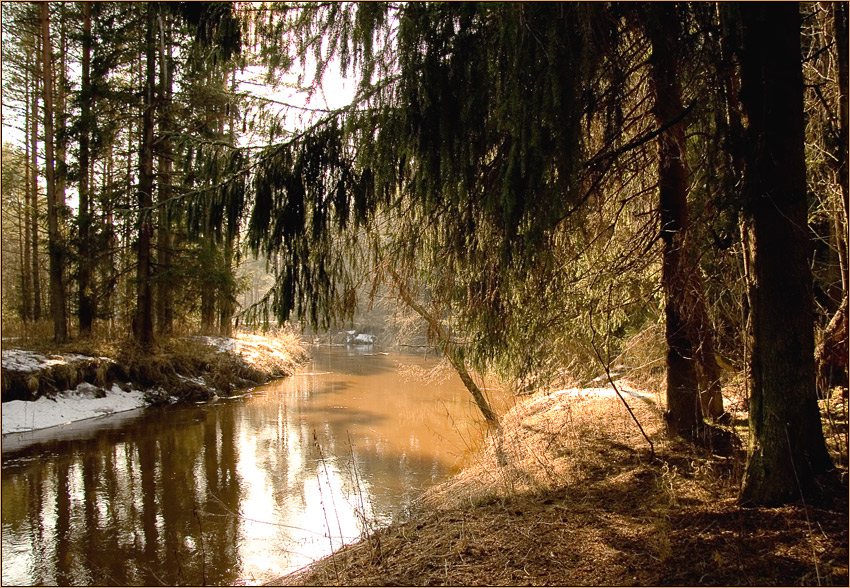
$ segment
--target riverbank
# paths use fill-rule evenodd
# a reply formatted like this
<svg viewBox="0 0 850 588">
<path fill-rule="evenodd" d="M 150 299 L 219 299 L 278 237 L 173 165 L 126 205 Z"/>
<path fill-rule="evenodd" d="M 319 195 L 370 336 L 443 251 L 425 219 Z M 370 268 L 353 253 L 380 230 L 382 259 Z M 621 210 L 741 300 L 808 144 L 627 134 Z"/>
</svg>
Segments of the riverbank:
<svg viewBox="0 0 850 588">
<path fill-rule="evenodd" d="M 263 335 L 242 332 L 228 338 L 199 336 L 164 340 L 155 349 L 144 351 L 128 342 L 78 341 L 60 346 L 30 344 L 28 350 L 4 339 L 2 354 L 2 434 L 21 432 L 45 428 L 156 404 L 205 401 L 218 396 L 229 396 L 241 390 L 292 374 L 308 356 L 299 336 L 283 330 Z"/>
<path fill-rule="evenodd" d="M 449 481 L 429 491 L 413 507 L 411 516 L 376 532 L 297 573 L 275 580 L 275 585 L 848 585 L 848 513 L 846 463 L 839 468 L 839 481 L 828 480 L 822 499 L 814 504 L 801 502 L 774 509 L 741 509 L 734 503 L 743 471 L 744 455 L 740 449 L 730 457 L 718 457 L 663 437 L 662 409 L 657 398 L 635 390 L 626 397 L 652 444 L 652 448 L 613 392 L 575 389 L 525 398 L 504 416 L 502 438 L 493 438 L 478 460 Z M 842 414 L 846 444 L 846 405 L 825 404 L 833 423 Z"/>
</svg>

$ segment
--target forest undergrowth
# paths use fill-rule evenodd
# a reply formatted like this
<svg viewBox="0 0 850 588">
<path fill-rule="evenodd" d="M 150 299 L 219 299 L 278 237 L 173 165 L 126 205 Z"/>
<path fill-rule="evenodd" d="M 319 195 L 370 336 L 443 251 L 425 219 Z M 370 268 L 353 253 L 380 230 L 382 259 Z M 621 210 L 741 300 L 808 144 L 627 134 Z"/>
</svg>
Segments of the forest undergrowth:
<svg viewBox="0 0 850 588">
<path fill-rule="evenodd" d="M 626 381 L 618 382 L 624 396 L 652 443 L 651 447 L 613 390 L 611 394 L 589 394 L 577 389 L 525 397 L 503 416 L 501 435 L 494 435 L 466 469 L 415 501 L 409 516 L 302 570 L 272 583 L 291 585 L 848 585 L 847 402 L 840 389 L 821 405 L 833 455 L 838 475 L 821 481 L 823 489 L 817 501 L 800 501 L 778 508 L 741 508 L 736 502 L 745 463 L 746 438 L 730 456 L 719 456 L 664 435 L 662 399 Z M 736 379 L 723 390 L 733 411 L 733 426 L 739 434 L 746 432 L 746 403 Z"/>
</svg>

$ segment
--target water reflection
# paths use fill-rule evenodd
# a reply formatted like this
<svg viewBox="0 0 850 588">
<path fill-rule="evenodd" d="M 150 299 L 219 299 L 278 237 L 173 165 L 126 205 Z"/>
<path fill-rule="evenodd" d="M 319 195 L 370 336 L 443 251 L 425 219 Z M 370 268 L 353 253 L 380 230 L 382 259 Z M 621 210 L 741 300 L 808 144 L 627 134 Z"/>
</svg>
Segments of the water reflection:
<svg viewBox="0 0 850 588">
<path fill-rule="evenodd" d="M 393 355 L 365 357 L 332 350 L 319 351 L 302 374 L 257 390 L 256 395 L 205 405 L 148 410 L 116 429 L 82 432 L 77 436 L 4 452 L 2 479 L 2 584 L 77 584 L 145 585 L 258 583 L 297 568 L 360 534 L 364 519 L 386 521 L 408 499 L 454 472 L 474 433 L 475 412 L 458 378 L 426 383 L 400 376 L 399 363 L 429 369 L 430 361 Z"/>
</svg>

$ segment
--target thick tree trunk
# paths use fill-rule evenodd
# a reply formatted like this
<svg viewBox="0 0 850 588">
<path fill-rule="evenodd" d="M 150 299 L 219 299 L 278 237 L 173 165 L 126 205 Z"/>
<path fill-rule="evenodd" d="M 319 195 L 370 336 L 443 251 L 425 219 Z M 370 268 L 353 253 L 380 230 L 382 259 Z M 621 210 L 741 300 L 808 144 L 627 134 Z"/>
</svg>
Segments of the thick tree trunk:
<svg viewBox="0 0 850 588">
<path fill-rule="evenodd" d="M 752 305 L 753 346 L 751 362 L 750 439 L 748 462 L 739 501 L 744 504 L 777 505 L 815 490 L 815 476 L 832 468 L 824 441 L 816 395 L 814 353 L 814 320 L 807 213 L 804 144 L 803 82 L 801 65 L 799 6 L 795 3 L 741 3 L 740 8 L 743 28 L 742 101 L 748 117 L 746 171 L 744 181 L 745 210 L 750 218 L 752 259 L 750 298 Z"/>
<path fill-rule="evenodd" d="M 661 221 L 661 236 L 664 243 L 662 275 L 662 283 L 666 299 L 665 306 L 667 353 L 667 425 L 670 433 L 694 440 L 700 437 L 705 417 L 719 417 L 723 412 L 718 370 L 714 356 L 713 343 L 703 297 L 703 290 L 689 235 L 687 158 L 684 122 L 680 121 L 661 133 L 658 140 L 659 164 L 659 205 Z M 659 127 L 667 124 L 682 114 L 681 90 L 676 73 L 678 19 L 674 11 L 664 8 L 652 8 L 647 29 L 652 46 L 652 86 L 654 94 L 654 114 Z"/>
<path fill-rule="evenodd" d="M 142 346 L 148 346 L 154 342 L 153 325 L 153 302 L 151 278 L 151 244 L 153 233 L 153 199 L 152 195 L 154 184 L 154 122 L 156 69 L 155 22 L 155 5 L 148 2 L 145 41 L 145 49 L 146 65 L 144 81 L 143 118 L 139 159 L 139 185 L 137 193 L 137 201 L 139 213 L 137 249 L 137 271 L 136 310 L 133 323 L 135 340 Z"/>
<path fill-rule="evenodd" d="M 52 72 L 52 49 L 50 37 L 49 3 L 41 3 L 42 58 L 43 72 L 45 148 L 45 172 L 47 188 L 48 210 L 49 271 L 50 285 L 50 305 L 54 331 L 54 341 L 65 342 L 68 338 L 63 278 L 64 248 L 59 226 L 60 209 L 64 206 L 64 200 L 56 181 L 54 165 L 53 93 Z"/>
<path fill-rule="evenodd" d="M 91 273 L 92 263 L 90 245 L 91 236 L 90 187 L 89 131 L 90 127 L 91 88 L 90 81 L 91 43 L 91 3 L 87 1 L 82 3 L 83 19 L 83 32 L 82 45 L 81 114 L 82 126 L 79 142 L 79 165 L 80 169 L 78 222 L 79 238 L 79 288 L 78 311 L 79 331 L 80 337 L 87 337 L 91 335 L 94 313 L 94 299 L 91 284 Z"/>
</svg>

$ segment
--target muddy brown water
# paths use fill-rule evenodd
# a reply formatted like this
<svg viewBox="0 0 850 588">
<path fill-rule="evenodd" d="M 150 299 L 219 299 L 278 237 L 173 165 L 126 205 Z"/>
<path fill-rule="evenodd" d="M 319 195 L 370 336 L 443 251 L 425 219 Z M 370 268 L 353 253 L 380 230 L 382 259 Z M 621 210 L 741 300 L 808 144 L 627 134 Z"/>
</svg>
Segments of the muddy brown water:
<svg viewBox="0 0 850 588">
<path fill-rule="evenodd" d="M 312 361 L 298 375 L 256 389 L 243 397 L 203 404 L 142 410 L 64 430 L 45 431 L 35 436 L 4 437 L 2 461 L 2 585 L 205 585 L 257 584 L 297 569 L 401 513 L 409 500 L 457 471 L 479 435 L 480 418 L 456 374 L 429 374 L 436 360 L 400 354 L 372 354 L 337 348 L 316 348 Z"/>
</svg>

